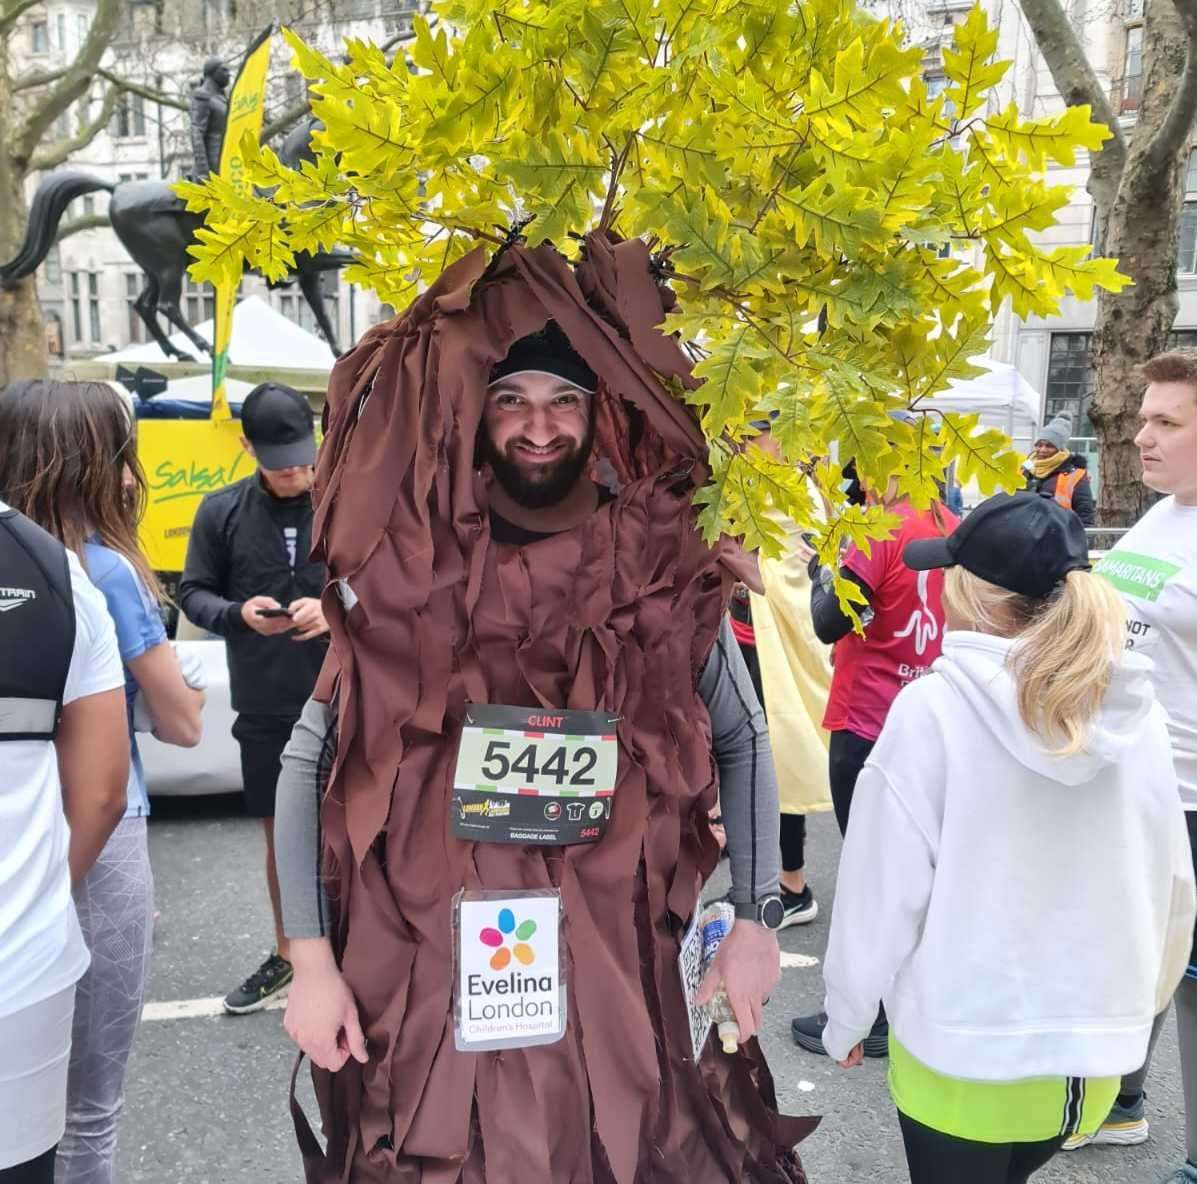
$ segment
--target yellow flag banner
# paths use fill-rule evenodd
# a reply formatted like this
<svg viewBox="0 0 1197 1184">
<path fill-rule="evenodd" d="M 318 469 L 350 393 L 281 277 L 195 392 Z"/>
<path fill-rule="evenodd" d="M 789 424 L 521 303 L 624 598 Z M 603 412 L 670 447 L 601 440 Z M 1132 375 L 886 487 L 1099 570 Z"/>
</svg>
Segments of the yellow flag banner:
<svg viewBox="0 0 1197 1184">
<path fill-rule="evenodd" d="M 221 152 L 219 176 L 239 189 L 247 191 L 251 184 L 246 176 L 240 146 L 247 131 L 256 139 L 260 133 L 263 117 L 273 26 L 269 26 L 261 33 L 247 51 L 230 93 L 228 114 Z M 215 329 L 213 347 L 213 391 L 211 417 L 214 421 L 228 420 L 231 415 L 225 384 L 234 309 L 239 283 L 215 285 Z"/>
<path fill-rule="evenodd" d="M 148 485 L 147 507 L 140 526 L 140 542 L 155 571 L 182 572 L 193 520 L 203 497 L 255 472 L 255 462 L 240 444 L 241 423 L 228 417 L 220 420 L 186 419 L 143 419 L 138 421 L 138 452 Z"/>
</svg>

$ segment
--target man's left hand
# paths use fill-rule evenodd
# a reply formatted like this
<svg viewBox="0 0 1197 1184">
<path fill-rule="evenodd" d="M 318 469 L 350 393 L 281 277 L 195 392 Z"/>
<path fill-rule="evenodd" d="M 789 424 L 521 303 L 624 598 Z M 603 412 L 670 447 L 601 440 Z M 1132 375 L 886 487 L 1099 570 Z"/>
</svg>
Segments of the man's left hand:
<svg viewBox="0 0 1197 1184">
<path fill-rule="evenodd" d="M 328 632 L 328 626 L 319 600 L 314 598 L 302 598 L 292 602 L 288 607 L 291 617 L 291 625 L 294 631 L 292 641 L 307 641 Z"/>
<path fill-rule="evenodd" d="M 710 1001 L 722 987 L 725 991 L 740 1030 L 742 1043 L 752 1038 L 760 1029 L 763 1004 L 780 982 L 780 955 L 776 934 L 755 922 L 737 919 L 730 932 L 720 945 L 714 960 L 701 985 L 695 1001 L 701 1006 Z"/>
</svg>

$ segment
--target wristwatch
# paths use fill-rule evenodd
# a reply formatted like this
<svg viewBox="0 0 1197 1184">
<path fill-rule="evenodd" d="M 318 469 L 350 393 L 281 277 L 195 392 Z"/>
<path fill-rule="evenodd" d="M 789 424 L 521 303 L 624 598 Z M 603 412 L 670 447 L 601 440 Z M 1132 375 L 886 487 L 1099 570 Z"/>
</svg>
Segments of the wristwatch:
<svg viewBox="0 0 1197 1184">
<path fill-rule="evenodd" d="M 754 921 L 771 931 L 779 930 L 784 920 L 784 906 L 780 895 L 772 894 L 750 903 L 735 903 L 734 908 L 735 918 Z"/>
</svg>

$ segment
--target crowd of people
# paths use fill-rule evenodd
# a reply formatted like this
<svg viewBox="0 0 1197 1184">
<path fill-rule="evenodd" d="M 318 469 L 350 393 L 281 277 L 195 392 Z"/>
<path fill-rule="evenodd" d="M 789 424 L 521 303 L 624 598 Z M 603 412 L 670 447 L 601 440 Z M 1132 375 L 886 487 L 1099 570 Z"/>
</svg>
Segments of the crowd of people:
<svg viewBox="0 0 1197 1184">
<path fill-rule="evenodd" d="M 1091 568 L 1092 489 L 1066 420 L 1049 421 L 1028 460 L 1025 491 L 991 497 L 963 516 L 863 482 L 846 494 L 892 512 L 895 535 L 825 567 L 793 522 L 782 558 L 756 563 L 727 541 L 709 549 L 695 532 L 690 505 L 703 435 L 656 375 L 689 372 L 676 343 L 656 330 L 662 311 L 655 284 L 612 302 L 580 263 L 581 298 L 516 246 L 479 276 L 451 269 L 431 297 L 368 336 L 334 371 L 319 455 L 308 403 L 289 387 L 264 383 L 245 400 L 240 423 L 258 471 L 202 501 L 192 531 L 178 605 L 192 624 L 226 641 L 247 812 L 262 820 L 273 948 L 224 1005 L 241 1015 L 288 991 L 285 1030 L 311 1061 L 326 1143 L 295 1113 L 308 1183 L 424 1181 L 806 1180 L 797 1148 L 816 1122 L 782 1115 L 756 1033 L 780 975 L 777 931 L 819 915 L 806 874 L 805 815 L 830 807 L 844 839 L 824 972 L 825 1010 L 791 1021 L 796 1045 L 850 1067 L 886 1057 L 912 1184 L 1022 1184 L 1062 1149 L 1146 1140 L 1150 1055 L 1175 995 L 1186 1102 L 1188 1158 L 1170 1179 L 1197 1181 L 1197 354 L 1172 351 L 1146 364 L 1139 449 L 1153 508 Z M 200 740 L 205 676 L 166 636 L 159 583 L 137 540 L 146 495 L 131 406 L 108 385 L 36 380 L 0 390 L 0 708 L 0 1184 L 111 1184 L 126 1075 L 150 969 L 154 909 L 139 732 L 185 747 Z M 696 990 L 684 984 L 677 962 L 724 842 L 735 919 Z M 720 997 L 736 1018 L 739 1051 L 692 1043 L 692 1017 Z M 473 980 L 497 992 L 478 1037 Z M 472 936 L 494 951 L 487 971 L 471 976 Z M 843 610 L 836 581 L 855 585 L 859 619 Z M 497 918 L 472 935 L 478 908 Z"/>
</svg>

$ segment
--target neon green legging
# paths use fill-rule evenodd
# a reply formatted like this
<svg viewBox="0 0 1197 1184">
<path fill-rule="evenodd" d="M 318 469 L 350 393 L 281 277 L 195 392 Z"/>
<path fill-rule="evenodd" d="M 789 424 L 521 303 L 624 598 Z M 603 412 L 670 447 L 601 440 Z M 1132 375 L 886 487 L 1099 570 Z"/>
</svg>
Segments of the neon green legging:
<svg viewBox="0 0 1197 1184">
<path fill-rule="evenodd" d="M 1072 1133 L 1092 1134 L 1104 1120 L 1118 1095 L 1119 1077 L 1083 1079 L 1078 1086 L 1065 1077 L 1028 1078 L 1009 1082 L 979 1082 L 944 1076 L 920 1062 L 902 1046 L 890 1028 L 889 1088 L 897 1109 L 922 1125 L 958 1138 L 987 1143 L 1041 1142 Z M 1074 1120 L 1079 1107 L 1079 1124 Z"/>
</svg>

